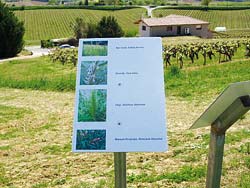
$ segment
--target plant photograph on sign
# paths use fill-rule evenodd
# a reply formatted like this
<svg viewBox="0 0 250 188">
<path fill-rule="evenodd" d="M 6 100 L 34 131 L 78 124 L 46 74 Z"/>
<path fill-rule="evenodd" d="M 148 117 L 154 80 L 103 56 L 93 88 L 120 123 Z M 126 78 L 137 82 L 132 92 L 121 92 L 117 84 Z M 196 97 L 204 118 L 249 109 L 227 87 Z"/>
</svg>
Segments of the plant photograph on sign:
<svg viewBox="0 0 250 188">
<path fill-rule="evenodd" d="M 103 85 L 107 84 L 107 61 L 83 61 L 81 62 L 80 81 L 80 85 Z"/>
<path fill-rule="evenodd" d="M 82 52 L 82 56 L 107 56 L 108 52 L 108 41 L 84 41 L 83 44 Z"/>
<path fill-rule="evenodd" d="M 77 130 L 76 147 L 77 150 L 105 150 L 106 148 L 106 130 Z"/>
<path fill-rule="evenodd" d="M 107 91 L 103 89 L 88 89 L 84 90 L 79 90 L 79 96 L 78 115 L 78 122 L 101 122 L 106 121 L 106 101 Z"/>
</svg>

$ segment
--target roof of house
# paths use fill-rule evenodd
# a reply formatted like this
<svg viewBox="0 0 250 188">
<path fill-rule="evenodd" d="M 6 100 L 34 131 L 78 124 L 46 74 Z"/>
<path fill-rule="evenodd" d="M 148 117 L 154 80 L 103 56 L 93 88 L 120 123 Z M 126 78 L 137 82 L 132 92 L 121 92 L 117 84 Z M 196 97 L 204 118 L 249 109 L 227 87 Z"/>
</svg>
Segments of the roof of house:
<svg viewBox="0 0 250 188">
<path fill-rule="evenodd" d="M 209 24 L 209 22 L 204 21 L 193 18 L 188 16 L 184 16 L 171 14 L 171 15 L 165 17 L 159 18 L 145 18 L 140 21 L 144 22 L 146 25 L 151 26 L 160 26 L 167 25 L 165 26 L 180 25 L 192 25 L 205 24 Z"/>
</svg>

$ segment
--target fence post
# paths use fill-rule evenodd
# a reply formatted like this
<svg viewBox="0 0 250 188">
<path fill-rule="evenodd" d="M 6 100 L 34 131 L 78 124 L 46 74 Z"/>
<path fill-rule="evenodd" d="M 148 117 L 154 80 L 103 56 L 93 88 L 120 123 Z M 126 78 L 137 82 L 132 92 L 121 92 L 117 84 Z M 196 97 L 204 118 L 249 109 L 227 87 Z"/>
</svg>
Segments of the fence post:
<svg viewBox="0 0 250 188">
<path fill-rule="evenodd" d="M 115 188 L 126 188 L 126 152 L 115 152 L 114 155 L 114 162 L 115 178 Z"/>
</svg>

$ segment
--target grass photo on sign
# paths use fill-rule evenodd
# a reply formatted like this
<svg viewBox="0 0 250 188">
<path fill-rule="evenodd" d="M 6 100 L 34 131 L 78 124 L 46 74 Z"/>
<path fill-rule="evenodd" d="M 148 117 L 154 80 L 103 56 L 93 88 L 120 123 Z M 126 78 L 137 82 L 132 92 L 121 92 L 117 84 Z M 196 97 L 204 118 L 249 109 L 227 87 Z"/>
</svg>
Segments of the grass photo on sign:
<svg viewBox="0 0 250 188">
<path fill-rule="evenodd" d="M 103 85 L 107 84 L 107 61 L 83 61 L 81 62 L 80 81 L 80 85 Z"/>
<path fill-rule="evenodd" d="M 82 56 L 107 56 L 108 52 L 108 41 L 84 41 L 83 43 L 83 47 Z"/>
<path fill-rule="evenodd" d="M 78 122 L 102 122 L 106 121 L 106 101 L 107 91 L 103 89 L 87 89 L 85 90 L 80 90 L 79 92 L 79 96 L 78 115 Z"/>
<path fill-rule="evenodd" d="M 77 150 L 105 150 L 106 148 L 106 130 L 77 130 L 76 147 Z"/>
</svg>

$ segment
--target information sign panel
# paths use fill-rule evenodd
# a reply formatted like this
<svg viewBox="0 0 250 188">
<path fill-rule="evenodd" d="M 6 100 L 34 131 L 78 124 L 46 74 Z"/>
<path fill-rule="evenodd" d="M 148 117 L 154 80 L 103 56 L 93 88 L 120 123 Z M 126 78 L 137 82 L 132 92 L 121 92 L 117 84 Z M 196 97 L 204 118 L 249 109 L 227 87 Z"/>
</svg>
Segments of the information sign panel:
<svg viewBox="0 0 250 188">
<path fill-rule="evenodd" d="M 73 138 L 73 152 L 112 152 L 167 151 L 166 123 L 165 100 L 162 54 L 162 46 L 160 38 L 119 38 L 103 39 L 81 39 L 79 44 L 76 91 Z"/>
</svg>

